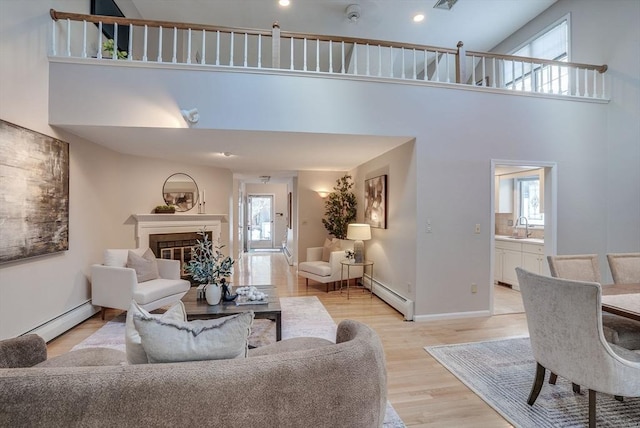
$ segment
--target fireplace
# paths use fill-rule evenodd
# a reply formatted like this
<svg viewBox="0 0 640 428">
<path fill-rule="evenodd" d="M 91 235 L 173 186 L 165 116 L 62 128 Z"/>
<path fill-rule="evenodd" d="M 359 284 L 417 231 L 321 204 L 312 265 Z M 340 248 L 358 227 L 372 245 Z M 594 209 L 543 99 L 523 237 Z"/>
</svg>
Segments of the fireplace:
<svg viewBox="0 0 640 428">
<path fill-rule="evenodd" d="M 192 248 L 196 245 L 196 240 L 203 238 L 198 232 L 204 229 L 214 245 L 221 245 L 228 242 L 228 236 L 222 237 L 222 223 L 228 224 L 227 216 L 223 214 L 133 214 L 132 217 L 135 221 L 135 235 L 138 248 L 151 248 L 157 258 L 175 259 L 181 261 L 181 275 L 184 279 L 191 280 L 189 275 L 184 272 L 183 265 L 191 259 Z"/>
<path fill-rule="evenodd" d="M 189 274 L 185 272 L 184 265 L 190 261 L 193 248 L 196 245 L 197 241 L 202 239 L 202 234 L 194 232 L 187 232 L 183 233 L 171 233 L 149 234 L 149 247 L 153 252 L 157 258 L 167 259 L 171 259 L 180 261 L 180 267 L 181 278 L 192 282 Z M 205 232 L 211 242 L 212 239 L 212 231 Z"/>
</svg>

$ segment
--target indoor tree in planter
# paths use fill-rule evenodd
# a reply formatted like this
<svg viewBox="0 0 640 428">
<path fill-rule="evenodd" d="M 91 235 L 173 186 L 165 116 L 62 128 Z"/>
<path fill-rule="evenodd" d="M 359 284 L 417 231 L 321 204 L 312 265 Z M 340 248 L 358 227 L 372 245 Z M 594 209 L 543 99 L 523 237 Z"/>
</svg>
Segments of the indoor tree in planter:
<svg viewBox="0 0 640 428">
<path fill-rule="evenodd" d="M 184 267 L 185 271 L 190 274 L 193 279 L 202 284 L 206 284 L 205 295 L 208 304 L 213 305 L 218 304 L 224 293 L 225 300 L 233 300 L 233 296 L 230 298 L 226 279 L 232 275 L 232 267 L 235 261 L 229 256 L 225 256 L 220 250 L 225 246 L 214 246 L 208 237 L 204 227 L 198 234 L 202 235 L 202 239 L 197 240 L 192 252 L 191 259 Z"/>
<path fill-rule="evenodd" d="M 336 180 L 336 185 L 333 192 L 328 195 L 325 204 L 325 217 L 327 218 L 322 219 L 323 224 L 329 233 L 339 239 L 346 239 L 348 224 L 355 222 L 356 218 L 357 206 L 356 196 L 351 190 L 353 186 L 352 177 L 348 174 Z"/>
</svg>

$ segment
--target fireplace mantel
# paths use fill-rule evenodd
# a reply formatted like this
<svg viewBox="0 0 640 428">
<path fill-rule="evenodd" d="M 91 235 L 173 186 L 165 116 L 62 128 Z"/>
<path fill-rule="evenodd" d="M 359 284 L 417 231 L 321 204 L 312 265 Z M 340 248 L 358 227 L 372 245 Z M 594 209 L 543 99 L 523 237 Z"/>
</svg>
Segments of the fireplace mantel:
<svg viewBox="0 0 640 428">
<path fill-rule="evenodd" d="M 135 231 L 136 241 L 138 248 L 145 248 L 149 246 L 149 235 L 154 234 L 190 232 L 196 232 L 200 230 L 205 226 L 207 230 L 212 232 L 212 241 L 220 243 L 221 223 L 228 223 L 227 214 L 133 214 L 132 216 L 136 222 Z"/>
</svg>

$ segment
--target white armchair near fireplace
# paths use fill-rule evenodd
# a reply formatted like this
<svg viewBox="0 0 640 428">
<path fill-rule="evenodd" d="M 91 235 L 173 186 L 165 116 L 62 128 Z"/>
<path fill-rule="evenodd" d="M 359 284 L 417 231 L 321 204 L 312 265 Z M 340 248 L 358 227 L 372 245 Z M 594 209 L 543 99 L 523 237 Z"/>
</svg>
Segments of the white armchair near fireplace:
<svg viewBox="0 0 640 428">
<path fill-rule="evenodd" d="M 156 259 L 159 278 L 138 283 L 135 269 L 127 267 L 129 249 L 107 249 L 104 253 L 104 259 L 103 264 L 96 264 L 91 266 L 92 305 L 102 307 L 102 318 L 104 318 L 106 308 L 112 308 L 126 310 L 130 307 L 131 301 L 135 300 L 140 306 L 149 311 L 156 309 L 179 300 L 186 294 L 190 287 L 190 282 L 180 278 L 180 261 L 174 260 Z M 140 248 L 131 251 L 140 256 L 144 254 L 147 248 Z"/>
</svg>

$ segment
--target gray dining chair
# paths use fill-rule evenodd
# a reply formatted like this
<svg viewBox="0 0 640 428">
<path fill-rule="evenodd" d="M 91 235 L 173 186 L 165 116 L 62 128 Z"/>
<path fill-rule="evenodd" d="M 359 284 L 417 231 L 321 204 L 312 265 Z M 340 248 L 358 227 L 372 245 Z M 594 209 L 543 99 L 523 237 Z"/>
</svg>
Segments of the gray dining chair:
<svg viewBox="0 0 640 428">
<path fill-rule="evenodd" d="M 596 392 L 622 397 L 640 397 L 640 354 L 609 343 L 605 340 L 602 326 L 601 285 L 596 282 L 576 281 L 543 276 L 516 267 L 516 272 L 522 295 L 529 331 L 533 355 L 536 362 L 536 375 L 527 403 L 533 406 L 543 386 L 546 370 L 558 374 L 571 382 L 588 388 L 589 416 L 589 427 L 595 427 L 596 415 Z"/>
<path fill-rule="evenodd" d="M 614 283 L 619 284 L 633 284 L 640 283 L 640 253 L 609 253 L 607 256 L 608 263 L 611 271 Z"/>
<path fill-rule="evenodd" d="M 580 255 L 556 255 L 547 257 L 551 275 L 553 277 L 574 280 L 601 283 L 601 277 L 597 254 L 582 254 Z M 640 322 L 636 321 L 617 315 L 604 312 L 602 316 L 603 328 L 605 339 L 611 343 L 632 350 L 636 350 L 640 349 Z"/>
</svg>

